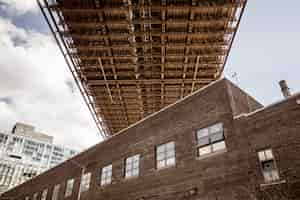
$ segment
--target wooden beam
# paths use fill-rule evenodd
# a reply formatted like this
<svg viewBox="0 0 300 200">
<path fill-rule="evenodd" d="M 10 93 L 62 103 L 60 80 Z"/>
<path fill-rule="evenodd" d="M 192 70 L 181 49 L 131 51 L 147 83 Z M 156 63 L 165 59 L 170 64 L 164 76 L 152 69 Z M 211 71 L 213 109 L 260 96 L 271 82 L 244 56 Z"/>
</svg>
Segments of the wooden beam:
<svg viewBox="0 0 300 200">
<path fill-rule="evenodd" d="M 176 43 L 172 43 L 164 44 L 166 45 L 156 43 L 152 44 L 148 43 L 136 43 L 133 45 L 128 44 L 112 45 L 108 46 L 102 45 L 89 45 L 91 46 L 85 45 L 72 45 L 71 47 L 72 49 L 76 49 L 80 51 L 99 50 L 108 50 L 109 48 L 114 49 L 127 49 L 131 50 L 133 48 L 151 47 L 162 48 L 162 47 L 169 48 L 184 48 L 185 46 L 185 44 Z M 213 42 L 209 43 L 192 43 L 188 46 L 191 48 L 213 48 L 226 47 L 228 44 L 225 42 Z"/>
<path fill-rule="evenodd" d="M 110 58 L 117 59 L 126 59 L 143 58 L 161 58 L 162 56 L 163 55 L 152 55 L 148 54 L 142 55 L 131 55 L 107 56 L 83 55 L 79 55 L 75 53 L 71 53 L 71 56 L 76 56 L 81 59 L 86 60 L 98 60 L 99 57 L 101 57 L 101 59 L 112 59 Z M 177 59 L 186 57 L 193 58 L 197 58 L 198 54 L 191 54 L 187 55 L 181 54 L 169 54 L 164 56 L 167 59 Z M 225 56 L 225 50 L 222 50 L 222 52 L 218 52 L 203 54 L 200 55 L 201 58 L 207 58 L 212 57 Z"/>
<path fill-rule="evenodd" d="M 204 4 L 200 6 L 193 6 L 186 4 L 185 6 L 171 5 L 166 6 L 156 5 L 151 5 L 133 4 L 129 6 L 119 7 L 104 6 L 100 8 L 94 9 L 95 8 L 90 8 L 76 7 L 72 6 L 72 8 L 64 7 L 59 6 L 58 4 L 54 4 L 50 6 L 51 9 L 55 11 L 59 11 L 68 14 L 68 13 L 81 14 L 86 14 L 84 15 L 92 14 L 96 14 L 100 12 L 111 13 L 118 13 L 127 12 L 129 7 L 136 10 L 145 9 L 149 9 L 149 7 L 153 10 L 159 10 L 163 9 L 163 8 L 171 11 L 172 10 L 187 10 L 191 9 L 195 12 L 205 12 L 203 11 L 210 12 L 215 12 L 216 9 L 225 9 L 243 6 L 244 0 L 239 0 L 241 1 L 229 2 L 224 2 L 217 4 L 212 5 Z"/>
<path fill-rule="evenodd" d="M 107 38 L 115 39 L 116 38 L 123 38 L 124 41 L 130 37 L 134 36 L 139 37 L 143 37 L 143 36 L 148 34 L 148 32 L 141 31 L 137 31 L 134 33 L 126 33 L 126 31 L 118 33 L 119 32 L 113 32 L 108 35 L 98 34 L 94 33 L 84 34 L 65 32 L 62 34 L 66 37 L 70 37 L 74 40 L 83 40 L 87 41 L 100 40 Z M 171 31 L 165 32 L 161 32 L 157 31 L 150 34 L 155 37 L 159 37 L 163 35 L 170 37 L 186 37 L 187 35 L 194 38 L 212 38 L 223 37 L 232 33 L 232 31 L 230 30 L 219 30 L 207 32 L 196 32 L 188 33 L 184 32 L 184 28 L 182 31 L 174 32 L 175 31 L 169 32 Z M 91 25 L 91 29 L 94 26 L 96 25 Z"/>
<path fill-rule="evenodd" d="M 192 93 L 194 89 L 196 81 L 197 81 L 197 76 L 199 64 L 200 57 L 198 55 L 197 57 L 197 61 L 196 62 L 194 74 L 192 83 L 191 92 Z"/>
<path fill-rule="evenodd" d="M 112 97 L 110 87 L 109 89 L 109 84 L 106 77 L 105 71 L 104 71 L 101 59 L 100 57 L 98 60 L 99 61 L 99 65 L 101 69 L 101 70 L 104 80 L 107 90 L 108 94 L 110 98 L 112 104 L 114 102 Z"/>
<path fill-rule="evenodd" d="M 135 80 L 129 79 L 127 80 L 118 80 L 119 84 L 126 85 L 136 85 L 137 80 L 138 81 L 143 84 L 147 85 L 152 84 L 161 84 L 161 82 L 164 82 L 164 84 L 181 84 L 182 79 L 163 79 L 165 80 L 157 79 L 143 79 Z M 112 85 L 116 84 L 114 80 L 89 80 L 87 84 L 90 86 L 99 85 L 104 85 L 107 83 Z M 212 79 L 205 79 L 197 80 L 191 79 L 187 79 L 184 81 L 188 84 L 193 82 L 198 83 L 209 83 L 214 80 Z"/>
<path fill-rule="evenodd" d="M 106 25 L 110 26 L 115 25 L 121 26 L 124 25 L 126 26 L 130 24 L 136 25 L 145 24 L 149 24 L 153 25 L 157 24 L 158 25 L 162 24 L 171 25 L 185 25 L 189 24 L 196 25 L 203 25 L 211 26 L 211 24 L 216 24 L 229 22 L 228 21 L 228 17 L 214 17 L 216 18 L 211 17 L 211 19 L 198 19 L 191 21 L 189 21 L 185 19 L 176 19 L 168 20 L 162 21 L 164 20 L 150 19 L 146 19 L 132 20 L 132 22 L 129 21 L 125 19 L 123 20 L 115 20 L 117 19 L 111 20 L 107 20 L 103 22 L 97 21 L 90 21 L 78 22 L 78 20 L 73 21 L 69 20 L 68 21 L 68 25 L 73 28 L 89 28 L 93 27 L 96 28 L 100 26 L 100 27 Z M 238 21 L 237 20 L 233 18 L 234 19 L 229 19 L 232 22 Z"/>
</svg>

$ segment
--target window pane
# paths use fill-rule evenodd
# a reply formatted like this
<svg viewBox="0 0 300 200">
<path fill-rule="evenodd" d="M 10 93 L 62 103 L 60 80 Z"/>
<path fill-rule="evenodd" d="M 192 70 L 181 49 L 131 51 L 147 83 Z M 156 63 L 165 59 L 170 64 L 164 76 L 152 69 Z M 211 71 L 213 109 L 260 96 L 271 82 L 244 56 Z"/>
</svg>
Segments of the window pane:
<svg viewBox="0 0 300 200">
<path fill-rule="evenodd" d="M 112 174 L 111 168 L 110 170 L 106 172 L 107 176 L 111 176 Z"/>
<path fill-rule="evenodd" d="M 224 139 L 223 134 L 223 132 L 218 132 L 216 133 L 211 135 L 210 138 L 212 143 L 218 141 L 223 140 Z"/>
<path fill-rule="evenodd" d="M 126 165 L 130 164 L 131 162 L 132 161 L 127 158 L 126 161 Z"/>
<path fill-rule="evenodd" d="M 198 138 L 205 137 L 209 135 L 208 133 L 209 133 L 207 128 L 203 128 L 205 129 L 201 129 L 197 131 L 197 136 Z"/>
<path fill-rule="evenodd" d="M 38 193 L 34 193 L 33 198 L 33 200 L 37 200 Z"/>
<path fill-rule="evenodd" d="M 158 169 L 161 168 L 165 167 L 165 160 L 161 160 L 163 161 L 158 161 L 157 166 Z"/>
<path fill-rule="evenodd" d="M 48 191 L 46 188 L 44 191 L 43 189 L 41 200 L 46 200 Z"/>
<path fill-rule="evenodd" d="M 157 154 L 163 153 L 165 150 L 165 146 L 163 145 L 161 145 L 157 147 Z"/>
<path fill-rule="evenodd" d="M 264 172 L 263 175 L 266 182 L 271 182 L 272 180 L 272 176 L 270 172 Z"/>
<path fill-rule="evenodd" d="M 111 176 L 106 179 L 107 180 L 107 184 L 110 184 L 112 180 L 111 177 Z"/>
<path fill-rule="evenodd" d="M 134 162 L 133 164 L 133 168 L 138 168 L 139 166 L 139 162 Z"/>
<path fill-rule="evenodd" d="M 273 154 L 271 149 L 267 149 L 269 150 L 265 150 L 265 153 L 266 159 L 273 159 Z"/>
<path fill-rule="evenodd" d="M 223 132 L 223 127 L 222 123 L 219 123 L 214 125 L 210 127 L 209 126 L 209 130 L 211 134 L 218 132 Z"/>
<path fill-rule="evenodd" d="M 198 145 L 202 146 L 210 144 L 209 143 L 209 137 L 203 137 L 199 139 L 198 140 Z"/>
<path fill-rule="evenodd" d="M 59 183 L 58 185 L 55 185 L 52 196 L 52 200 L 57 200 L 58 195 L 60 187 Z"/>
<path fill-rule="evenodd" d="M 125 160 L 129 161 L 126 163 L 125 178 L 134 176 L 138 175 L 139 165 L 139 155 L 135 155 L 131 157 L 129 157 Z"/>
<path fill-rule="evenodd" d="M 220 141 L 222 142 L 215 143 L 212 145 L 213 151 L 213 152 L 221 150 L 226 149 L 226 146 L 224 141 Z"/>
<path fill-rule="evenodd" d="M 65 197 L 67 197 L 71 195 L 72 193 L 74 181 L 74 179 L 71 179 L 67 181 L 66 189 L 65 193 Z"/>
<path fill-rule="evenodd" d="M 166 161 L 166 165 L 169 166 L 175 165 L 175 159 L 173 156 L 172 158 L 168 158 Z"/>
<path fill-rule="evenodd" d="M 171 151 L 167 151 L 166 153 L 166 157 L 169 158 L 170 157 L 174 157 L 175 155 L 175 153 L 172 149 Z"/>
<path fill-rule="evenodd" d="M 90 185 L 91 173 L 87 173 L 83 175 L 81 179 L 81 192 L 83 192 L 89 190 Z"/>
<path fill-rule="evenodd" d="M 135 155 L 133 159 L 135 163 L 136 162 L 140 160 L 139 159 L 140 155 Z"/>
<path fill-rule="evenodd" d="M 111 183 L 112 169 L 112 165 L 110 165 L 112 164 L 108 165 L 102 168 L 101 180 L 101 184 L 102 186 L 106 184 L 110 184 Z"/>
<path fill-rule="evenodd" d="M 262 167 L 264 171 L 271 171 L 275 169 L 275 164 L 273 160 L 270 160 L 262 162 Z"/>
<path fill-rule="evenodd" d="M 264 151 L 260 151 L 259 153 L 258 151 L 258 156 L 260 161 L 262 161 L 266 160 Z"/>
<path fill-rule="evenodd" d="M 133 176 L 137 176 L 139 173 L 139 168 L 138 170 L 137 168 L 133 170 L 132 173 Z"/>
<path fill-rule="evenodd" d="M 166 146 L 168 152 L 168 150 L 173 150 L 175 145 L 174 146 L 174 142 L 170 142 L 166 144 L 167 148 Z"/>
<path fill-rule="evenodd" d="M 131 177 L 132 175 L 132 171 L 130 170 L 131 171 L 126 171 L 125 177 Z"/>
<path fill-rule="evenodd" d="M 157 149 L 163 149 L 163 151 L 159 153 L 157 153 L 157 168 L 163 168 L 167 166 L 170 166 L 175 164 L 175 141 L 174 143 L 173 141 L 168 143 L 160 145 Z"/>
<path fill-rule="evenodd" d="M 131 164 L 127 164 L 126 167 L 127 168 L 124 170 L 129 171 L 131 170 L 133 166 Z"/>
<path fill-rule="evenodd" d="M 199 148 L 199 156 L 200 156 L 211 153 L 211 146 L 210 145 L 208 146 L 204 146 L 206 147 Z"/>
<path fill-rule="evenodd" d="M 272 174 L 273 181 L 279 180 L 279 174 L 277 170 L 274 170 L 271 172 Z"/>
<path fill-rule="evenodd" d="M 165 157 L 165 153 L 163 152 L 164 153 L 159 153 L 157 156 L 157 160 L 159 161 L 164 159 Z"/>
</svg>

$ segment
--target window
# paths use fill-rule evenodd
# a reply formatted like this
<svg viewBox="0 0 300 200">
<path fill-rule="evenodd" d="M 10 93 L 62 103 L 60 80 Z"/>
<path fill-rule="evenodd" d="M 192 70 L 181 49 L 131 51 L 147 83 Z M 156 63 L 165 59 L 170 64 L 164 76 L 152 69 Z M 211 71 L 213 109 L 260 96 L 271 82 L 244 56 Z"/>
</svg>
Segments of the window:
<svg viewBox="0 0 300 200">
<path fill-rule="evenodd" d="M 59 184 L 58 184 L 54 186 L 52 197 L 52 200 L 57 200 L 58 198 L 58 197 L 60 186 Z"/>
<path fill-rule="evenodd" d="M 272 149 L 267 149 L 258 152 L 258 156 L 261 166 L 262 171 L 264 178 L 267 183 L 279 180 L 279 174 L 276 166 L 275 161 L 273 154 Z"/>
<path fill-rule="evenodd" d="M 206 128 L 201 129 L 197 131 L 198 153 L 198 157 L 199 155 L 200 157 L 206 155 L 216 152 L 226 149 L 225 139 L 223 129 L 223 125 L 222 123 L 218 123 L 216 124 Z"/>
<path fill-rule="evenodd" d="M 38 194 L 39 193 L 34 193 L 33 198 L 33 200 L 37 200 Z"/>
<path fill-rule="evenodd" d="M 157 168 L 158 169 L 164 168 L 175 165 L 175 142 L 171 141 L 173 142 L 170 142 L 157 146 L 156 150 L 156 154 Z"/>
<path fill-rule="evenodd" d="M 81 181 L 80 192 L 84 192 L 89 190 L 91 177 L 91 172 L 85 174 L 81 177 Z"/>
<path fill-rule="evenodd" d="M 104 185 L 110 184 L 111 183 L 112 175 L 112 165 L 110 165 L 112 164 L 108 165 L 102 168 L 101 177 L 101 183 L 102 187 Z"/>
<path fill-rule="evenodd" d="M 139 175 L 139 163 L 140 155 L 138 154 L 127 158 L 126 161 L 125 174 L 125 178 L 127 178 L 134 177 Z"/>
<path fill-rule="evenodd" d="M 44 189 L 42 193 L 41 200 L 46 200 L 47 198 L 48 189 Z"/>
<path fill-rule="evenodd" d="M 74 179 L 70 179 L 67 181 L 65 193 L 65 197 L 68 197 L 72 195 L 73 187 L 74 183 Z"/>
</svg>

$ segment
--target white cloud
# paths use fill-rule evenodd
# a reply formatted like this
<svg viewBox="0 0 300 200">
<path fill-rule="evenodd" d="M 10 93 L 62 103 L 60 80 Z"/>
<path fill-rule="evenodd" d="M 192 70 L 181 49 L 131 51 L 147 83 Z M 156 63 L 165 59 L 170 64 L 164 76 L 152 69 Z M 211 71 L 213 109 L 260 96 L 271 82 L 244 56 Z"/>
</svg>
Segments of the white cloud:
<svg viewBox="0 0 300 200">
<path fill-rule="evenodd" d="M 70 89 L 70 82 L 74 83 L 70 73 L 56 44 L 52 38 L 52 36 L 25 30 L 14 25 L 7 19 L 0 18 L 0 78 L 1 82 L 0 87 L 0 98 L 11 98 L 13 103 L 9 104 L 0 101 L 0 128 L 9 129 L 17 121 L 29 123 L 37 127 L 41 131 L 54 136 L 57 143 L 61 143 L 74 148 L 86 148 L 101 140 L 100 136 L 97 132 L 95 125 L 81 96 L 78 91 Z"/>
<path fill-rule="evenodd" d="M 2 10 L 3 10 L 9 15 L 21 15 L 26 13 L 27 12 L 37 12 L 38 10 L 38 6 L 36 1 L 34 0 L 1 0 L 0 7 L 1 5 Z"/>
</svg>

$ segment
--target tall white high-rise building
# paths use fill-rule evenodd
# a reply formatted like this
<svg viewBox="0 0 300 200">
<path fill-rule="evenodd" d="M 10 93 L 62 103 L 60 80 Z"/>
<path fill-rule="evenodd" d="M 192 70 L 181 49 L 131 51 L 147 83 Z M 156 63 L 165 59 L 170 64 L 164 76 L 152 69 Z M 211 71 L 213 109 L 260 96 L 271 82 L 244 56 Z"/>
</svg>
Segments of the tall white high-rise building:
<svg viewBox="0 0 300 200">
<path fill-rule="evenodd" d="M 10 133 L 0 132 L 0 193 L 5 191 L 28 180 L 42 172 L 54 166 L 75 155 L 76 151 L 59 145 L 53 144 L 53 137 L 35 131 L 35 127 L 17 122 Z"/>
</svg>

